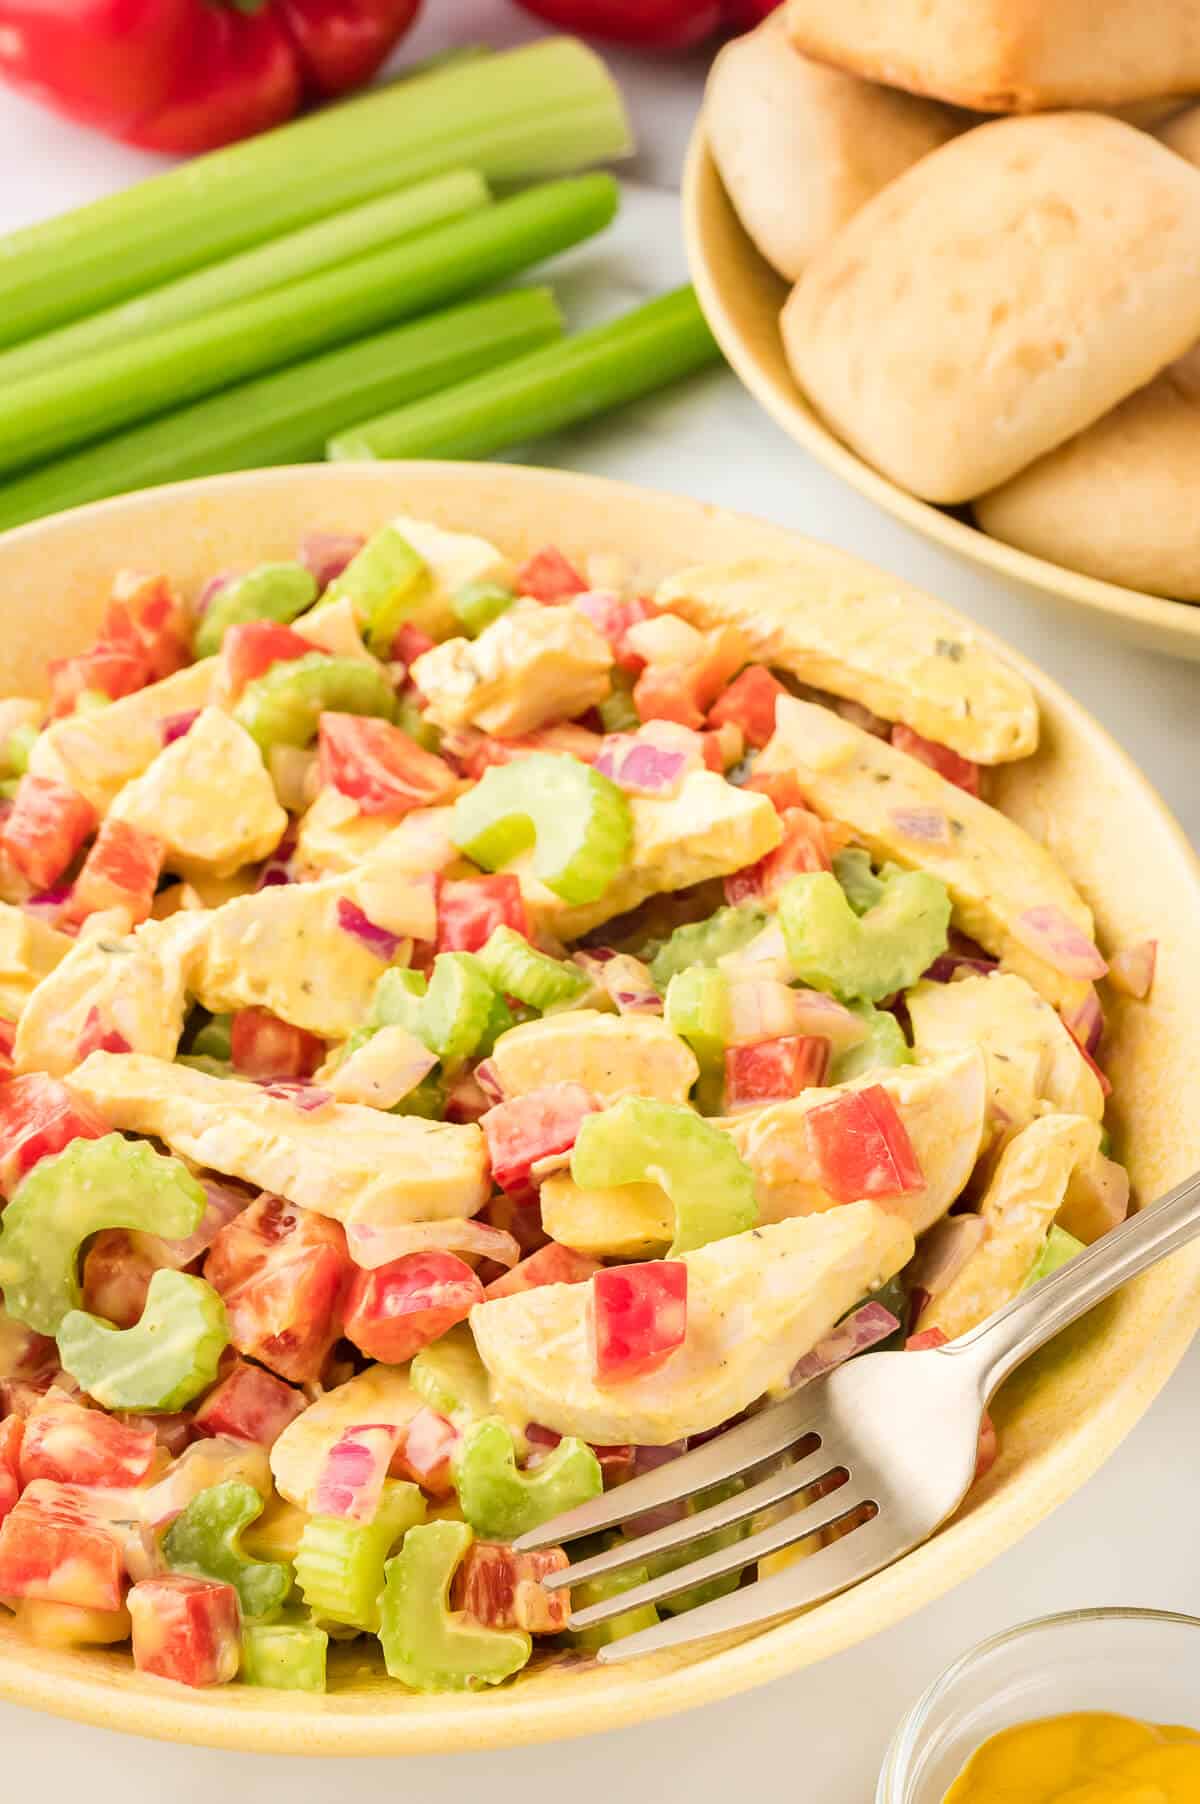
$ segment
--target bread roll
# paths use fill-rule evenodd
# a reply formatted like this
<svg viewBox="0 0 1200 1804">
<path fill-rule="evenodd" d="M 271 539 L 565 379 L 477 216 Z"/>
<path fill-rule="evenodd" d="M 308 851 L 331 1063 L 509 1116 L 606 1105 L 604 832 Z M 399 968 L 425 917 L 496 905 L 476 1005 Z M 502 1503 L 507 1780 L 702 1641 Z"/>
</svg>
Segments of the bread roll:
<svg viewBox="0 0 1200 1804">
<path fill-rule="evenodd" d="M 976 521 L 989 533 L 1024 550 L 1105 581 L 1189 601 L 1200 601 L 1200 352 L 1198 347 L 1093 425 L 975 504 Z"/>
<path fill-rule="evenodd" d="M 1097 114 L 1077 113 L 991 121 L 932 152 L 872 199 L 813 260 L 783 310 L 782 331 L 792 370 L 816 407 L 846 442 L 891 479 L 929 500 L 957 504 L 992 489 L 1097 419 L 1191 347 L 1200 335 L 1200 174 L 1136 128 Z"/>
<path fill-rule="evenodd" d="M 1066 106 L 1101 107 L 1195 91 L 1200 84 L 1200 0 L 789 0 L 786 23 L 793 42 L 803 53 L 860 76 L 985 112 L 1025 112 Z"/>
<path fill-rule="evenodd" d="M 717 57 L 709 78 L 704 111 L 708 142 L 735 211 L 762 255 L 782 274 L 793 281 L 814 253 L 862 204 L 908 166 L 962 129 L 962 118 L 940 104 L 891 91 L 806 60 L 789 46 L 780 10 L 755 31 L 728 44 Z"/>
</svg>

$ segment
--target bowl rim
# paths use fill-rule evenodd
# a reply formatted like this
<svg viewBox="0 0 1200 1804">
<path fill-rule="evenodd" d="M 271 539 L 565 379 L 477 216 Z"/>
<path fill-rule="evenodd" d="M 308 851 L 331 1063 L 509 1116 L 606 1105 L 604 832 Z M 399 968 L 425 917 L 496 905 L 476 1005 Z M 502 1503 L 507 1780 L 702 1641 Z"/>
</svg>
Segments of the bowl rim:
<svg viewBox="0 0 1200 1804">
<path fill-rule="evenodd" d="M 1084 1624 L 1121 1622 L 1158 1623 L 1200 1631 L 1200 1616 L 1148 1607 L 1113 1605 L 1076 1608 L 1039 1616 L 990 1635 L 956 1658 L 932 1680 L 901 1720 L 888 1747 L 878 1786 L 876 1804 L 898 1804 L 901 1795 L 898 1789 L 908 1775 L 928 1718 L 936 1706 L 963 1676 L 993 1653 L 1044 1632 Z"/>
<path fill-rule="evenodd" d="M 293 1702 L 287 1694 L 240 1688 L 236 1707 L 217 1692 L 187 1693 L 165 1681 L 143 1677 L 126 1689 L 103 1663 L 0 1642 L 0 1697 L 82 1722 L 167 1740 L 253 1752 L 372 1756 L 481 1750 L 550 1741 L 650 1720 L 736 1695 L 866 1639 L 940 1596 L 1005 1551 L 1084 1483 L 1131 1429 L 1177 1366 L 1200 1323 L 1200 1249 L 1199 1244 L 1173 1256 L 1173 1308 L 1155 1336 L 1144 1336 L 1087 1423 L 1048 1448 L 1008 1497 L 999 1493 L 896 1564 L 818 1609 L 724 1644 L 667 1671 L 654 1659 L 621 1668 L 625 1685 L 526 1697 L 520 1687 L 478 1695 L 403 1696 L 404 1709 L 387 1709 L 377 1695 L 340 1693 Z M 788 529 L 729 509 L 605 478 L 521 466 L 429 462 L 305 465 L 195 479 L 97 503 L 15 529 L 0 545 L 51 551 L 59 529 L 136 523 L 163 507 L 191 525 L 207 500 L 244 493 L 269 506 L 272 494 L 298 484 L 337 489 L 360 483 L 406 505 L 425 483 L 427 503 L 438 486 L 468 483 L 491 499 L 508 487 L 573 496 L 588 506 L 651 508 L 682 538 L 689 522 L 725 524 L 779 539 L 781 554 L 804 538 Z M 1200 906 L 1200 862 L 1174 816 L 1121 746 L 1077 701 L 1019 652 L 972 619 L 970 627 L 1030 680 L 1039 698 L 1157 824 Z"/>
<path fill-rule="evenodd" d="M 739 271 L 745 281 L 768 279 L 786 288 L 786 280 L 769 267 L 740 224 L 711 153 L 703 109 L 694 127 L 685 158 L 682 188 L 684 236 L 690 273 L 706 320 L 735 375 L 783 431 L 854 489 L 917 532 L 960 557 L 1067 602 L 1096 612 L 1140 642 L 1200 661 L 1200 604 L 1156 595 L 1099 579 L 1007 544 L 945 510 L 906 491 L 871 466 L 824 425 L 790 378 L 784 386 L 766 367 L 742 332 L 726 294 L 726 283 L 715 267 L 710 236 L 713 207 L 723 205 L 745 255 Z"/>
</svg>

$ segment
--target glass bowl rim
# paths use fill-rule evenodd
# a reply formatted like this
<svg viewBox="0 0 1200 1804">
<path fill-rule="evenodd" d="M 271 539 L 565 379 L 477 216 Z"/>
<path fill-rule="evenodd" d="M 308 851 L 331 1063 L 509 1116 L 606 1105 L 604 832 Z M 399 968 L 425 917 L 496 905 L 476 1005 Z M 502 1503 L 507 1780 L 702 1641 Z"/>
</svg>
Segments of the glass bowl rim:
<svg viewBox="0 0 1200 1804">
<path fill-rule="evenodd" d="M 900 1804 L 901 1794 L 897 1788 L 910 1774 L 930 1713 L 965 1673 L 994 1652 L 1045 1630 L 1091 1623 L 1137 1622 L 1179 1626 L 1200 1631 L 1200 1617 L 1160 1609 L 1113 1605 L 1082 1608 L 1047 1614 L 999 1631 L 971 1647 L 940 1672 L 926 1688 L 901 1721 L 887 1749 L 876 1796 L 876 1804 Z"/>
</svg>

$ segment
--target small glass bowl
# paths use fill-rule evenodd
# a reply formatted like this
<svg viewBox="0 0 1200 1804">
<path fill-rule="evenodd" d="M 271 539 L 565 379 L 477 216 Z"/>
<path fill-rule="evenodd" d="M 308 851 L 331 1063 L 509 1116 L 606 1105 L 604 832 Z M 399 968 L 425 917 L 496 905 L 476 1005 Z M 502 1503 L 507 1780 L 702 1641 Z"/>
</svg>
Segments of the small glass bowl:
<svg viewBox="0 0 1200 1804">
<path fill-rule="evenodd" d="M 940 1804 L 972 1754 L 988 1737 L 1019 1722 L 1079 1711 L 1106 1711 L 1160 1724 L 1180 1724 L 1200 1728 L 1200 1619 L 1172 1613 L 1114 1607 L 1068 1612 L 1043 1618 L 991 1638 L 958 1660 L 933 1683 L 900 1726 L 888 1752 L 876 1794 L 876 1804 Z"/>
</svg>

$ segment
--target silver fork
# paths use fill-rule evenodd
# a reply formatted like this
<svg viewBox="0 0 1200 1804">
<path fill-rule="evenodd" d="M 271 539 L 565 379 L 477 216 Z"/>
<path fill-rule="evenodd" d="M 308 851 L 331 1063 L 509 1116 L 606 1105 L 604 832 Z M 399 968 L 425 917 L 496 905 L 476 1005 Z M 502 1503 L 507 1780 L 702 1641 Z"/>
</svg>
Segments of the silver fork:
<svg viewBox="0 0 1200 1804">
<path fill-rule="evenodd" d="M 581 1630 L 716 1580 L 839 1523 L 845 1532 L 786 1568 L 599 1649 L 600 1661 L 617 1663 L 769 1622 L 829 1597 L 886 1567 L 928 1538 L 961 1502 L 973 1477 L 982 1413 L 993 1392 L 1022 1361 L 1130 1279 L 1200 1235 L 1200 1174 L 1195 1174 L 1150 1208 L 1142 1210 L 970 1332 L 934 1351 L 862 1355 L 691 1452 L 537 1528 L 514 1543 L 518 1552 L 560 1545 L 626 1524 L 632 1537 L 543 1580 L 551 1588 L 573 1586 L 671 1556 L 687 1562 L 572 1613 L 569 1626 Z M 744 1488 L 650 1533 L 637 1534 L 636 1518 L 732 1482 Z M 736 1531 L 713 1550 L 688 1559 L 689 1544 L 723 1530 Z M 823 1494 L 785 1514 L 782 1505 L 819 1485 Z M 739 1524 L 751 1531 L 736 1539 Z"/>
</svg>

